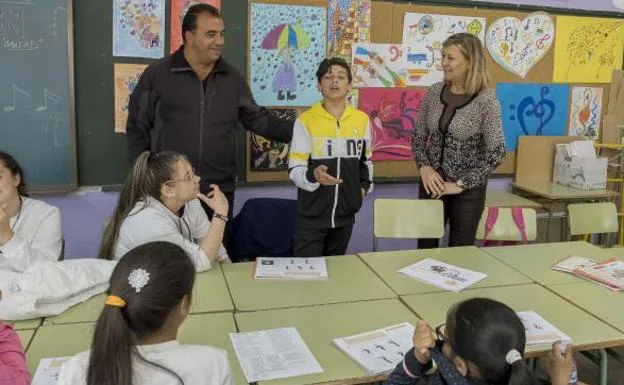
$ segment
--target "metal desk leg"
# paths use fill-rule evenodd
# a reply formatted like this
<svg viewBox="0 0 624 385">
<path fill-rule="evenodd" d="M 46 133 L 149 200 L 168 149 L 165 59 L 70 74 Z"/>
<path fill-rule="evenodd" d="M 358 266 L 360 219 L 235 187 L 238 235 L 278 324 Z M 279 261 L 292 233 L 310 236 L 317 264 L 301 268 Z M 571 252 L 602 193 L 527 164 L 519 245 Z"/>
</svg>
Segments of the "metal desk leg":
<svg viewBox="0 0 624 385">
<path fill-rule="evenodd" d="M 607 385 L 608 379 L 608 357 L 607 353 L 605 349 L 599 349 L 598 352 L 600 356 L 599 360 L 600 374 L 600 385 Z"/>
</svg>

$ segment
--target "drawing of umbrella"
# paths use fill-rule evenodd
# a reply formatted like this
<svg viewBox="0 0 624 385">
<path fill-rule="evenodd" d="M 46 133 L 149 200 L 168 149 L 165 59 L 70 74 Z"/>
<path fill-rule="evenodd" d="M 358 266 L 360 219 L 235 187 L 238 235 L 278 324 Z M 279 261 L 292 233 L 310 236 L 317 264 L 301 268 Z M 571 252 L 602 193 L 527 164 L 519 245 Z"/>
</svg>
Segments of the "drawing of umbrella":
<svg viewBox="0 0 624 385">
<path fill-rule="evenodd" d="M 310 43 L 309 37 L 303 28 L 300 21 L 295 24 L 287 23 L 281 24 L 272 29 L 265 37 L 260 48 L 267 49 L 281 49 L 289 47 L 296 49 L 304 49 L 309 47 Z"/>
<path fill-rule="evenodd" d="M 274 77 L 272 87 L 273 92 L 277 94 L 277 100 L 282 101 L 286 99 L 290 101 L 296 99 L 297 84 L 295 71 L 294 56 L 294 50 L 299 49 L 304 49 L 310 47 L 310 40 L 300 21 L 295 24 L 287 23 L 278 25 L 269 32 L 262 41 L 261 48 L 272 50 L 280 50 L 280 54 L 283 58 L 283 62 Z"/>
</svg>

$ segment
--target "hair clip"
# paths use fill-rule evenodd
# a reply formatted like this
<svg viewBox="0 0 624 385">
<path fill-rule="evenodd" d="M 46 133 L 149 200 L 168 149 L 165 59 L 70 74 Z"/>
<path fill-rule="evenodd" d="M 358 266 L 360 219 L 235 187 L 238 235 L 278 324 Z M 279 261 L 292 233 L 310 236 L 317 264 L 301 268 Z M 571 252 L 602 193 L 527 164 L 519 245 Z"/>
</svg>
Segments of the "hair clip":
<svg viewBox="0 0 624 385">
<path fill-rule="evenodd" d="M 143 287 L 147 285 L 149 281 L 150 275 L 146 270 L 140 268 L 133 271 L 128 277 L 128 281 L 129 285 L 135 289 L 136 293 L 139 293 Z"/>
</svg>

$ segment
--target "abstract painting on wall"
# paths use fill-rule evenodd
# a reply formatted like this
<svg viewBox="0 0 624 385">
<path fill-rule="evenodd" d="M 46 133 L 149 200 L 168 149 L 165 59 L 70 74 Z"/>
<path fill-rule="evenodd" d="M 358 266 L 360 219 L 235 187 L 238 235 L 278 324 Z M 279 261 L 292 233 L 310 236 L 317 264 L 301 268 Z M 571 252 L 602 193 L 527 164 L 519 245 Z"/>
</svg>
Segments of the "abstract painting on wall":
<svg viewBox="0 0 624 385">
<path fill-rule="evenodd" d="M 373 152 L 372 161 L 395 160 L 412 160 L 412 136 L 419 116 L 420 106 L 426 94 L 426 90 L 407 88 L 402 89 L 382 88 L 364 88 L 359 90 L 359 108 L 369 115 L 371 130 L 372 148 Z"/>
<path fill-rule="evenodd" d="M 251 171 L 282 171 L 288 169 L 288 164 L 289 144 L 267 139 L 254 133 L 250 133 L 250 167 Z M 270 111 L 278 117 L 290 120 L 295 120 L 298 115 L 298 110 L 294 109 L 271 109 Z"/>
<path fill-rule="evenodd" d="M 371 16 L 371 0 L 329 0 L 328 27 L 328 57 L 339 56 L 345 58 L 349 63 L 351 60 L 351 51 L 353 43 L 368 43 L 370 40 Z"/>
<path fill-rule="evenodd" d="M 318 66 L 325 56 L 325 46 L 327 26 L 327 13 L 324 7 L 264 4 L 255 3 L 251 5 L 250 34 L 250 43 L 251 51 L 249 56 L 250 74 L 250 87 L 257 102 L 264 106 L 310 106 L 321 98 L 316 87 L 317 81 L 315 75 Z"/>
<path fill-rule="evenodd" d="M 113 56 L 122 57 L 160 58 L 164 56 L 165 34 L 165 0 L 113 0 Z"/>
<path fill-rule="evenodd" d="M 597 140 L 600 135 L 600 127 L 602 116 L 603 88 L 599 87 L 572 87 L 571 93 L 569 127 L 568 135 L 573 136 L 580 136 L 586 139 Z"/>
<path fill-rule="evenodd" d="M 221 0 L 172 0 L 170 22 L 171 26 L 170 33 L 170 53 L 175 51 L 183 44 L 183 39 L 181 34 L 182 22 L 184 17 L 191 6 L 202 3 L 211 5 L 219 9 L 220 7 Z"/>
<path fill-rule="evenodd" d="M 128 104 L 130 95 L 134 90 L 138 82 L 141 75 L 147 66 L 148 65 L 143 64 L 114 63 L 114 97 L 115 119 L 115 124 L 114 131 L 117 133 L 125 133 L 128 114 Z"/>
<path fill-rule="evenodd" d="M 554 42 L 555 34 L 555 25 L 550 15 L 542 12 L 534 12 L 522 20 L 514 17 L 505 17 L 498 19 L 489 25 L 486 37 L 486 44 L 492 58 L 506 70 L 522 78 L 546 55 Z"/>
<path fill-rule="evenodd" d="M 406 59 L 412 71 L 408 80 L 409 85 L 418 86 L 428 86 L 443 80 L 443 73 L 441 69 L 442 56 L 441 51 L 443 42 L 450 36 L 457 33 L 470 33 L 476 36 L 483 42 L 485 37 L 486 18 L 430 14 L 412 13 L 405 13 L 404 19 L 402 44 L 409 47 Z"/>
<path fill-rule="evenodd" d="M 501 105 L 503 125 L 506 147 L 508 151 L 514 151 L 517 146 L 518 137 L 530 135 L 539 136 L 560 136 L 566 134 L 569 102 L 569 86 L 556 84 L 530 84 L 508 83 L 498 83 L 496 89 L 497 97 Z"/>
<path fill-rule="evenodd" d="M 368 87 L 406 87 L 409 74 L 408 64 L 406 58 L 407 50 L 405 46 L 394 44 L 374 44 L 354 44 L 352 51 L 352 62 L 353 86 L 361 88 Z"/>
<path fill-rule="evenodd" d="M 624 49 L 624 21 L 619 19 L 611 19 L 568 16 L 557 16 L 557 41 L 555 45 L 555 56 L 553 81 L 558 82 L 581 83 L 610 83 L 613 69 L 621 69 L 622 65 Z"/>
</svg>

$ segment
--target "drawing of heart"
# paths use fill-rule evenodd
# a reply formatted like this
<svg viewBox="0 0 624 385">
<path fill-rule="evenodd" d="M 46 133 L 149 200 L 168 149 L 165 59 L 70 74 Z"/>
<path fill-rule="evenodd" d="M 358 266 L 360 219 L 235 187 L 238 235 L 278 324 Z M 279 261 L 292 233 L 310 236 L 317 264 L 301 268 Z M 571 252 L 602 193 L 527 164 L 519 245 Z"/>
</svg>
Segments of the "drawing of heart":
<svg viewBox="0 0 624 385">
<path fill-rule="evenodd" d="M 505 69 L 523 78 L 547 53 L 553 44 L 555 36 L 555 25 L 550 15 L 543 12 L 534 12 L 521 21 L 514 17 L 503 17 L 490 24 L 486 36 L 486 44 L 493 59 Z"/>
<path fill-rule="evenodd" d="M 550 90 L 545 86 L 540 89 L 540 99 L 537 103 L 532 96 L 524 97 L 517 106 L 513 105 L 510 106 L 512 110 L 516 110 L 517 120 L 524 135 L 535 135 L 542 136 L 545 128 L 555 115 L 556 107 L 554 102 L 546 98 Z M 531 118 L 531 125 L 525 118 Z M 515 116 L 511 116 L 511 121 L 515 120 Z"/>
</svg>

